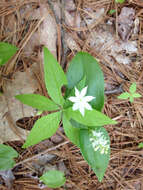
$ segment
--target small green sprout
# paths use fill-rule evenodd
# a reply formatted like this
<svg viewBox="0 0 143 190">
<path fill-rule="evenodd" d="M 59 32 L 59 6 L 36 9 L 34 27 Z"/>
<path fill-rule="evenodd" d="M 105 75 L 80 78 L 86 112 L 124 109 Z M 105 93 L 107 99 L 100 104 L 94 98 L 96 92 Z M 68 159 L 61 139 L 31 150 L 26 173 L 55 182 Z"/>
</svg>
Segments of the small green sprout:
<svg viewBox="0 0 143 190">
<path fill-rule="evenodd" d="M 138 148 L 143 148 L 143 142 L 141 143 L 139 143 Z"/>
<path fill-rule="evenodd" d="M 121 4 L 125 2 L 125 0 L 115 0 L 116 3 L 120 3 Z"/>
<path fill-rule="evenodd" d="M 129 97 L 129 101 L 132 103 L 134 100 L 134 98 L 138 98 L 143 97 L 138 93 L 136 93 L 136 83 L 132 83 L 132 84 L 129 89 L 129 93 L 127 92 L 122 93 L 119 97 L 118 95 L 118 99 L 128 99 Z"/>
<path fill-rule="evenodd" d="M 110 15 L 114 14 L 116 11 L 115 9 L 111 9 L 109 12 Z"/>
</svg>

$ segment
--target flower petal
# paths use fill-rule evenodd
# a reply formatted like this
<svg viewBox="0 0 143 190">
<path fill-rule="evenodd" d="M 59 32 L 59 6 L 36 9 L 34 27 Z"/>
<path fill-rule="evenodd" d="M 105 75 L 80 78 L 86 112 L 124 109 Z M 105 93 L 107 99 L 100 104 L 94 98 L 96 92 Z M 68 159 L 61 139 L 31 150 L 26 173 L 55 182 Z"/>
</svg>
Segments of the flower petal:
<svg viewBox="0 0 143 190">
<path fill-rule="evenodd" d="M 85 112 L 85 111 L 83 106 L 81 106 L 80 105 L 79 110 L 82 115 L 83 117 Z"/>
<path fill-rule="evenodd" d="M 92 110 L 92 109 L 91 105 L 85 102 L 84 105 L 84 107 L 88 110 Z"/>
<path fill-rule="evenodd" d="M 84 101 L 89 102 L 93 100 L 94 99 L 96 98 L 92 96 L 85 96 L 84 99 Z"/>
<path fill-rule="evenodd" d="M 86 95 L 88 86 L 85 87 L 85 89 L 84 87 L 80 93 L 80 96 L 83 97 Z"/>
<path fill-rule="evenodd" d="M 75 87 L 75 95 L 77 98 L 80 94 L 79 90 Z"/>
<path fill-rule="evenodd" d="M 73 108 L 72 106 L 73 111 L 78 110 L 79 109 L 79 105 L 80 104 L 77 103 L 73 104 Z"/>
<path fill-rule="evenodd" d="M 68 100 L 70 100 L 72 102 L 77 102 L 77 98 L 72 96 L 73 97 L 69 97 Z"/>
</svg>

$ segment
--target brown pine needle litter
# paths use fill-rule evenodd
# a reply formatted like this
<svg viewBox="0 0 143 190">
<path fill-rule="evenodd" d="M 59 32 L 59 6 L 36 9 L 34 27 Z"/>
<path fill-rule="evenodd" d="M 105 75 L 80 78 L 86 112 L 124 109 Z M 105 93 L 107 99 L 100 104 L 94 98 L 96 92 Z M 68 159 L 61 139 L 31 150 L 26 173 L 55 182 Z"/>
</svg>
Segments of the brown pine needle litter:
<svg viewBox="0 0 143 190">
<path fill-rule="evenodd" d="M 87 51 L 98 59 L 105 76 L 105 83 L 112 87 L 116 87 L 123 83 L 123 90 L 128 91 L 129 87 L 132 82 L 136 82 L 137 86 L 137 92 L 143 96 L 143 4 L 142 0 L 128 0 L 123 4 L 115 4 L 114 0 L 75 0 L 76 10 L 72 25 L 68 25 L 63 15 L 61 26 L 57 21 L 54 10 L 46 0 L 0 0 L 0 41 L 8 42 L 17 46 L 19 50 L 9 63 L 0 68 L 0 89 L 3 93 L 7 87 L 7 81 L 12 81 L 16 72 L 20 71 L 29 73 L 26 70 L 31 67 L 34 63 L 38 63 L 39 67 L 40 73 L 34 73 L 38 82 L 38 87 L 37 92 L 47 96 L 43 80 L 43 76 L 41 56 L 41 48 L 44 44 L 37 43 L 28 56 L 25 52 L 25 48 L 30 40 L 34 33 L 38 31 L 45 18 L 35 19 L 31 19 L 32 13 L 42 5 L 46 6 L 48 11 L 55 20 L 57 27 L 57 58 L 66 70 L 67 64 L 78 50 Z M 55 154 L 56 158 L 52 164 L 57 164 L 63 160 L 68 171 L 66 186 L 58 189 L 77 190 L 143 190 L 143 149 L 138 149 L 138 144 L 143 142 L 143 98 L 136 99 L 132 104 L 126 100 L 121 100 L 117 99 L 118 94 L 111 94 L 106 96 L 104 111 L 108 116 L 118 121 L 118 124 L 114 126 L 106 126 L 111 139 L 111 157 L 109 165 L 102 183 L 98 182 L 97 178 L 86 162 L 84 161 L 78 148 L 68 141 L 67 137 L 59 133 L 64 141 L 49 148 L 49 141 L 42 142 L 25 150 L 21 148 L 23 141 L 17 141 L 7 142 L 7 144 L 13 147 L 18 151 L 20 155 L 16 162 L 16 167 L 12 170 L 15 177 L 13 185 L 13 190 L 34 190 L 41 189 L 38 177 L 42 174 L 34 168 L 33 164 L 40 156 L 48 153 Z M 135 10 L 135 17 L 139 17 L 139 31 L 134 37 L 137 41 L 137 45 L 139 53 L 138 56 L 134 55 L 130 55 L 133 61 L 129 64 L 122 64 L 114 59 L 114 65 L 102 54 L 101 47 L 93 46 L 91 48 L 90 40 L 95 30 L 102 26 L 110 17 L 116 27 L 117 17 L 124 6 L 131 7 Z M 29 116 L 29 118 L 22 118 L 20 127 L 27 129 L 29 126 L 32 127 L 37 117 L 33 117 Z M 64 46 L 63 38 L 67 34 L 72 37 L 78 49 L 74 49 Z M 104 8 L 104 13 L 98 18 L 96 18 L 95 22 L 87 23 L 86 17 L 92 17 L 96 11 Z M 84 22 L 82 26 L 77 24 L 79 15 Z M 117 13 L 113 15 L 108 14 L 111 9 L 116 9 Z M 57 0 L 59 7 L 63 6 L 63 0 Z M 121 40 L 116 34 L 116 30 L 114 27 L 115 35 L 120 44 Z M 4 185 L 0 185 L 0 189 L 4 190 L 8 188 Z M 67 58 L 62 64 L 63 57 Z M 66 52 L 64 48 L 69 48 Z M 51 188 L 43 188 L 49 190 Z"/>
</svg>

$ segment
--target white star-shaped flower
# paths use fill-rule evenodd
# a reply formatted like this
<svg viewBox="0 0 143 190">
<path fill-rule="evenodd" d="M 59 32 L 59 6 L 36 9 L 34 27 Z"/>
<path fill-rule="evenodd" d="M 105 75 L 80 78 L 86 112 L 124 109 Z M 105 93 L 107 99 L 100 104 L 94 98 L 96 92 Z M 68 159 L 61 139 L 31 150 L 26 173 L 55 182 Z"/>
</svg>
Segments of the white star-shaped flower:
<svg viewBox="0 0 143 190">
<path fill-rule="evenodd" d="M 74 103 L 72 108 L 75 112 L 75 110 L 79 110 L 82 115 L 84 116 L 85 110 L 85 109 L 90 110 L 92 110 L 92 108 L 90 104 L 87 103 L 91 101 L 96 97 L 90 96 L 85 96 L 87 92 L 87 86 L 81 90 L 81 93 L 75 86 L 75 97 L 72 97 L 74 96 L 68 98 L 70 101 Z"/>
</svg>

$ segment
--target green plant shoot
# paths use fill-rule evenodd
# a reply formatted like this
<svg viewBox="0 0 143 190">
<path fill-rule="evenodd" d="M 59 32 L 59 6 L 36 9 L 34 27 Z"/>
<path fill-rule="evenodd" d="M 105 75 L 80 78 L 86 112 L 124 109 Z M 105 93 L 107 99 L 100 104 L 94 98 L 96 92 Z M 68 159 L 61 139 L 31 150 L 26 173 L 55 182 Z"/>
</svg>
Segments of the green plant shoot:
<svg viewBox="0 0 143 190">
<path fill-rule="evenodd" d="M 119 97 L 118 95 L 118 99 L 130 99 L 128 100 L 132 103 L 134 100 L 134 98 L 138 98 L 143 97 L 138 93 L 136 93 L 136 83 L 132 83 L 132 84 L 129 89 L 129 92 L 126 92 L 122 93 Z"/>
</svg>

